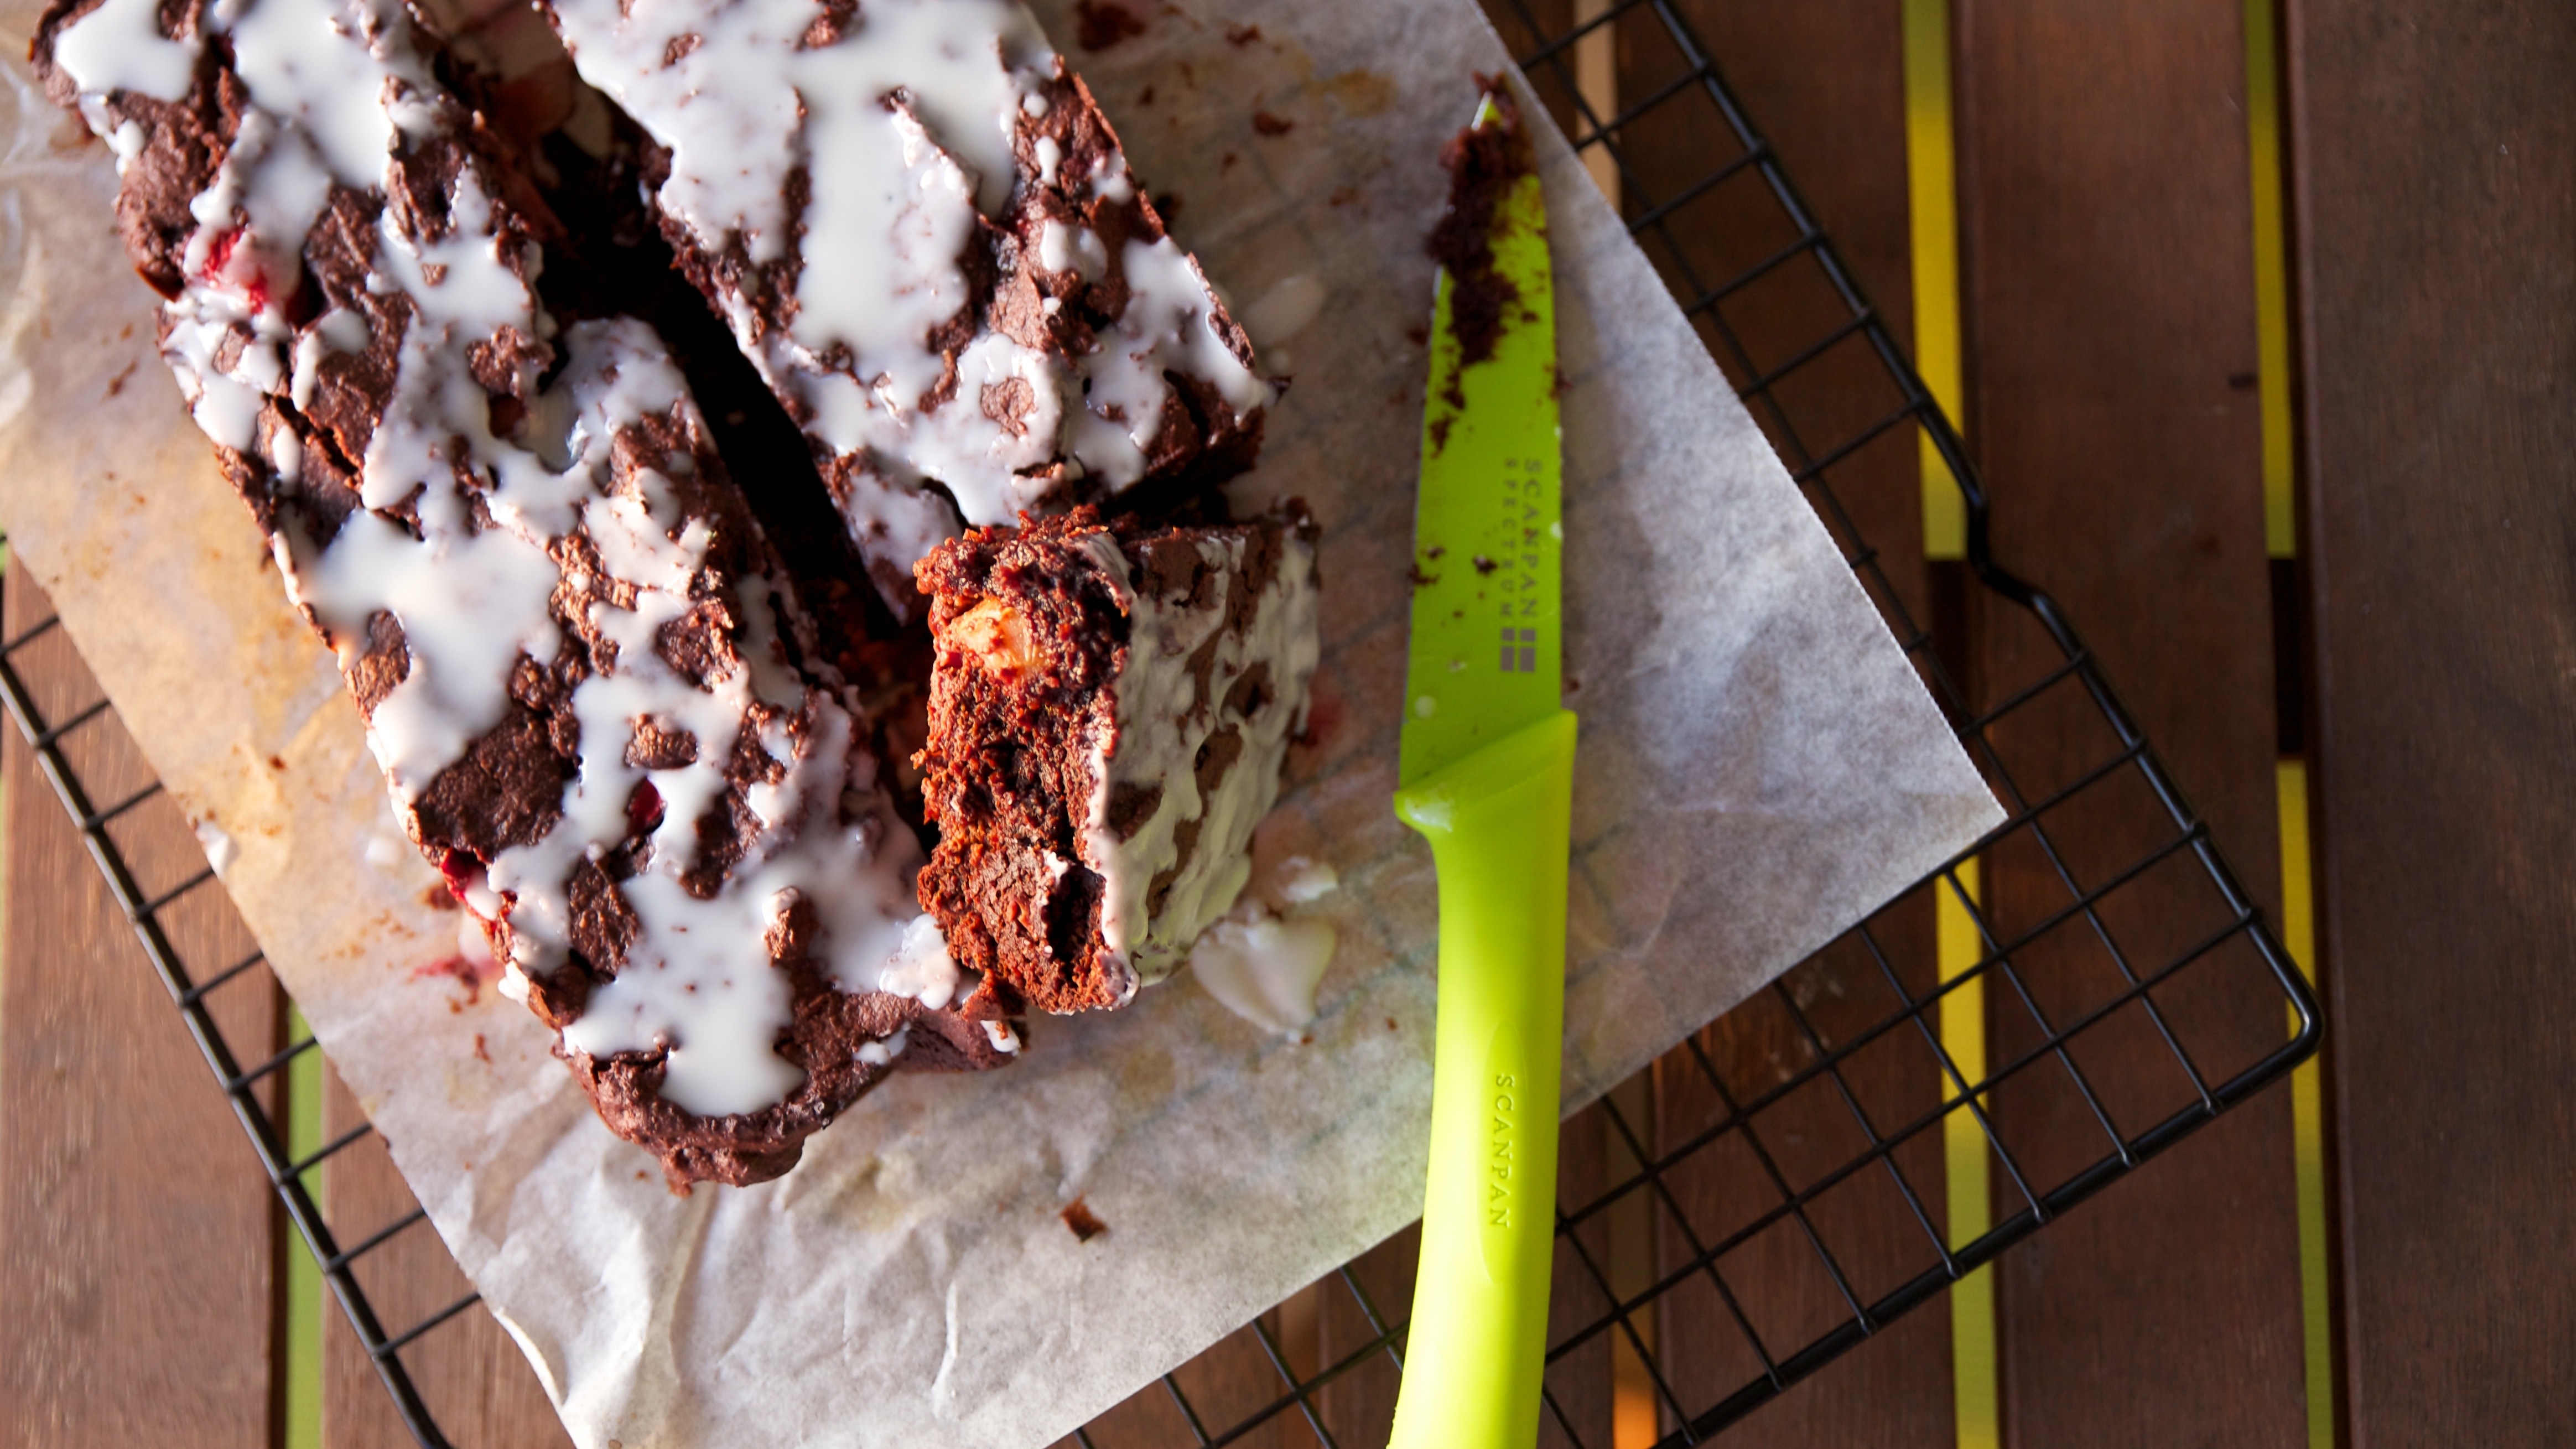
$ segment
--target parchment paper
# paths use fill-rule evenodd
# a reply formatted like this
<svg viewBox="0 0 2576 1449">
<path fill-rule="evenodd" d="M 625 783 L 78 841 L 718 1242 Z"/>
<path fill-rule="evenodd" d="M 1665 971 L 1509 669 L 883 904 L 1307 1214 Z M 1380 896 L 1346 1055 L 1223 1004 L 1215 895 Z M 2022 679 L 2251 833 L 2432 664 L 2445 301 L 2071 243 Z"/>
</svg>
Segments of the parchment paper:
<svg viewBox="0 0 2576 1449">
<path fill-rule="evenodd" d="M 150 299 L 113 240 L 109 156 L 32 88 L 22 63 L 36 0 L 5 0 L 6 132 L 0 139 L 0 516 L 153 763 L 184 806 L 238 844 L 224 882 L 459 1261 L 527 1353 L 581 1445 L 1042 1445 L 1418 1215 L 1427 1124 L 1434 917 L 1428 854 L 1390 815 L 1423 352 L 1406 334 L 1426 319 L 1432 274 L 1420 246 L 1444 195 L 1435 147 L 1471 110 L 1474 72 L 1510 68 L 1473 0 L 1191 0 L 1108 53 L 1068 55 L 1090 78 L 1144 177 L 1182 198 L 1175 227 L 1242 304 L 1299 275 L 1325 288 L 1321 317 L 1285 342 L 1297 374 L 1247 498 L 1302 492 L 1326 525 L 1322 743 L 1299 752 L 1265 847 L 1328 858 L 1343 887 L 1315 905 L 1341 932 L 1310 1043 L 1265 1036 L 1181 976 L 1118 1014 L 1038 1022 L 1021 1063 L 985 1077 L 898 1077 L 812 1143 L 799 1170 L 765 1187 L 670 1197 L 646 1158 L 601 1128 L 530 1015 L 490 994 L 455 1012 L 456 983 L 414 972 L 453 951 L 456 917 L 421 904 L 434 875 L 401 840 L 327 654 L 287 607 L 260 542 L 151 350 Z M 1999 814 L 1847 568 L 1614 214 L 1541 118 L 1562 330 L 1570 701 L 1580 714 L 1564 1100 L 1581 1105 L 1814 949 L 1989 827 Z M 1111 1230 L 1079 1243 L 1056 1214 L 1079 1193 Z M 1051 35 L 1071 41 L 1071 4 L 1040 0 Z M 1292 123 L 1286 135 L 1256 132 L 1255 109 Z"/>
</svg>

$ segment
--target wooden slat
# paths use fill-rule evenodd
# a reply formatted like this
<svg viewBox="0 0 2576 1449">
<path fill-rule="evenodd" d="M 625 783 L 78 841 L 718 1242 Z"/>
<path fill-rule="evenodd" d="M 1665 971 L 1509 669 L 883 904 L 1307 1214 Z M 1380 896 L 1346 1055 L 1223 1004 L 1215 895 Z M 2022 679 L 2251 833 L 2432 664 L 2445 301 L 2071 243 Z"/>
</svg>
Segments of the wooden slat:
<svg viewBox="0 0 2576 1449">
<path fill-rule="evenodd" d="M 1383 1353 L 1374 1354 L 1326 1387 L 1323 1398 L 1328 1424 L 1340 1444 L 1382 1445 L 1390 1432 L 1400 1377 L 1394 1361 Z M 1411 1225 L 1351 1262 L 1347 1272 L 1382 1320 L 1400 1320 L 1407 1314 L 1418 1265 L 1419 1225 Z M 1378 1337 L 1367 1312 L 1349 1289 L 1329 1278 L 1319 1312 L 1321 1358 L 1336 1365 Z"/>
<path fill-rule="evenodd" d="M 1626 1296 L 1647 1285 L 1625 1281 L 1630 1260 L 1651 1263 L 1651 1225 L 1616 1212 L 1580 1235 L 1592 1269 L 1567 1241 L 1557 1242 L 1552 1259 L 1549 1342 L 1552 1350 L 1611 1311 L 1602 1283 Z M 1580 1445 L 1587 1449 L 1611 1449 L 1615 1442 L 1614 1406 L 1618 1391 L 1614 1336 L 1604 1334 L 1560 1356 L 1546 1374 L 1546 1388 L 1555 1408 L 1542 1410 L 1539 1442 L 1541 1446 Z M 1609 1184 L 1612 1157 L 1626 1158 L 1613 1148 L 1605 1110 L 1597 1103 L 1564 1123 L 1559 1144 L 1559 1209 L 1576 1211 L 1597 1201 Z"/>
<path fill-rule="evenodd" d="M 2565 975 L 2576 948 L 2576 796 L 2566 758 L 2576 707 L 2576 553 L 2569 459 L 2576 456 L 2576 222 L 2576 9 L 2554 0 L 2463 7 L 2422 0 L 2302 0 L 2290 7 L 2299 268 L 2304 296 L 2306 504 L 2314 621 L 2320 908 L 2341 1191 L 2343 1331 L 2351 1443 L 2576 1443 L 2576 1299 L 2565 1198 L 2576 1164 L 2576 1009 Z"/>
<path fill-rule="evenodd" d="M 1797 180 L 1802 194 L 1894 334 L 1907 339 L 1911 331 L 1901 38 L 1884 6 L 1846 0 L 1791 7 L 1740 0 L 1687 0 L 1676 7 Z M 1633 180 L 1624 201 L 1631 218 L 1671 207 L 1639 240 L 1678 293 L 1711 289 L 1739 276 L 1795 239 L 1760 172 L 1748 167 L 1711 189 L 1699 190 L 1711 173 L 1742 155 L 1714 105 L 1694 88 L 1672 98 L 1617 135 Z M 1828 482 L 1855 531 L 1835 530 L 1848 553 L 1864 540 L 1875 549 L 1905 609 L 1918 623 L 1927 619 L 1915 434 L 1897 427 L 1833 467 Z M 1740 386 L 1801 352 L 1850 317 L 1818 266 L 1800 257 L 1722 301 L 1700 329 L 1730 379 Z M 1885 416 L 1900 400 L 1864 340 L 1854 337 L 1801 368 L 1774 390 L 1779 412 L 1757 399 L 1752 410 L 1791 465 L 1833 453 Z M 1637 99 L 1658 93 L 1684 73 L 1685 54 L 1649 11 L 1635 11 L 1621 23 L 1621 94 Z"/>
<path fill-rule="evenodd" d="M 1367 1299 L 1367 1309 L 1337 1275 L 1328 1275 L 1313 1291 L 1314 1370 L 1338 1364 L 1378 1337 L 1367 1310 L 1397 1321 L 1407 1316 L 1418 1262 L 1418 1227 L 1409 1227 L 1352 1262 L 1347 1272 Z M 1556 1411 L 1541 1410 L 1538 1445 L 1610 1449 L 1613 1440 L 1611 1350 L 1609 1339 L 1597 1337 L 1557 1359 L 1545 1377 Z M 1400 1377 L 1391 1359 L 1380 1352 L 1335 1379 L 1315 1399 L 1325 1428 L 1340 1445 L 1384 1444 L 1392 1423 Z M 1559 1203 L 1563 1210 L 1591 1204 L 1604 1188 L 1607 1129 L 1598 1106 L 1582 1111 L 1564 1125 L 1559 1162 Z M 1594 1280 L 1564 1243 L 1555 1252 L 1551 1289 L 1549 1342 L 1554 1347 L 1602 1315 L 1608 1307 Z M 1610 1257 L 1610 1234 L 1597 1226 L 1583 1235 L 1596 1264 Z"/>
<path fill-rule="evenodd" d="M 1993 489 L 1996 551 L 2062 599 L 2252 890 L 2277 910 L 2272 656 L 2261 493 L 2242 40 L 2237 0 L 2177 0 L 2146 6 L 2069 6 L 2045 0 L 1962 0 L 1955 12 L 1971 440 Z M 2296 1231 L 2287 1094 L 2274 1092 L 2206 1130 L 2003 1259 L 1998 1304 L 2005 1437 L 2018 1445 L 2304 1442 Z M 2193 1084 L 2144 1011 L 2133 1006 L 1996 1094 L 2007 1146 L 2044 1186 L 2105 1155 L 2111 1144 L 2076 1086 L 2079 1071 L 2119 1130 L 2132 1134 L 2194 1101 Z M 2157 1004 L 2209 1080 L 2247 1066 L 2283 1038 L 2282 1008 L 2237 945 L 2158 997 Z M 2087 792 L 2042 822 L 2080 888 L 2094 888 L 2168 838 L 2151 795 L 2132 771 Z M 2226 914 L 2186 853 L 2134 882 L 2098 913 L 2139 973 L 2152 970 Z M 1996 735 L 2025 795 L 2040 795 L 2114 754 L 2117 745 L 2088 700 L 2068 686 L 2019 711 Z M 2121 965 L 2080 915 L 2014 959 L 2038 1010 L 2060 1022 L 2117 994 Z M 1987 905 L 2006 933 L 2026 930 L 2073 900 L 2039 839 L 2025 831 L 1986 859 Z M 1991 703 L 2034 678 L 2058 656 L 2016 611 L 1979 611 L 1981 689 Z M 2010 979 L 1988 987 L 1994 1062 L 2028 1049 L 2036 1026 Z M 1993 1191 L 1998 1218 L 2025 1205 L 2000 1177 Z"/>
<path fill-rule="evenodd" d="M 1676 7 L 1770 141 L 1884 320 L 1900 339 L 1911 333 L 1901 36 L 1888 7 L 1851 0 L 1784 6 L 1733 0 L 1688 0 Z M 1791 1390 L 1733 1431 L 1730 1442 L 1789 1445 L 1916 1444 L 1945 1440 L 1951 1428 L 1949 1334 L 1943 1315 L 1927 1311 Z M 1828 470 L 1828 521 L 1848 554 L 1869 546 L 1899 606 L 1919 627 L 1931 624 L 1914 429 L 1888 431 Z M 1705 290 L 1741 273 L 1792 239 L 1762 177 L 1749 170 L 1677 208 L 1643 240 L 1678 291 Z M 1757 399 L 1754 412 L 1792 465 L 1833 453 L 1897 406 L 1898 394 L 1857 337 L 1817 359 L 1774 390 L 1783 420 Z M 1735 383 L 1776 366 L 1848 318 L 1813 260 L 1800 258 L 1720 304 L 1701 332 Z M 1782 1228 L 1729 1256 L 1719 1271 L 1773 1354 L 1791 1352 L 1842 1315 L 1803 1232 Z M 1629 215 L 1671 202 L 1738 153 L 1713 105 L 1690 92 L 1620 134 L 1633 179 Z M 1881 1174 L 1818 1207 L 1814 1226 L 1864 1297 L 1927 1265 L 1933 1250 Z M 1665 1367 L 1686 1410 L 1697 1413 L 1759 1368 L 1711 1280 L 1669 1294 L 1662 1319 Z M 1660 1234 L 1666 1269 L 1690 1258 L 1690 1232 L 1732 1222 L 1752 1199 L 1778 1200 L 1766 1185 L 1736 1179 L 1755 1170 L 1740 1142 L 1716 1144 L 1676 1174 Z M 1725 1020 L 1706 1038 L 1712 1061 L 1742 1098 L 1814 1058 L 1795 1021 L 1765 998 Z M 1886 1052 L 1854 1065 L 1855 1085 L 1880 1123 L 1908 1120 L 1938 1103 L 1939 1079 L 1930 1055 Z M 1754 1127 L 1766 1150 L 1807 1158 L 1824 1143 L 1856 1151 L 1863 1144 L 1843 1104 L 1819 1090 L 1786 1101 Z M 1649 13 L 1638 12 L 1623 27 L 1621 93 L 1650 96 L 1680 74 L 1686 57 Z M 1802 968 L 1799 988 L 1813 1000 L 1895 1006 L 1868 955 L 1852 949 Z M 1711 1086 L 1688 1054 L 1676 1054 L 1662 1069 L 1666 1131 L 1688 1132 L 1716 1109 Z M 1924 899 L 1880 922 L 1882 944 L 1930 986 L 1932 915 Z M 1937 1215 L 1939 1170 L 1929 1141 L 1902 1163 Z"/>
<path fill-rule="evenodd" d="M 570 1443 L 522 1352 L 479 1303 L 425 1335 L 401 1354 L 422 1397 L 450 1442 L 479 1449 L 553 1449 Z M 409 1449 L 414 1442 L 346 1318 L 335 1305 L 326 1310 L 322 1437 L 326 1449 Z M 357 1274 L 388 1334 L 398 1335 L 472 1290 L 430 1227 L 421 1221 L 358 1261 Z M 416 1203 L 382 1143 L 372 1136 L 334 1156 L 322 1170 L 322 1194 L 331 1223 L 345 1250 L 412 1213 Z M 334 1140 L 364 1120 L 355 1100 L 333 1072 L 324 1091 L 324 1141 Z"/>
<path fill-rule="evenodd" d="M 1298 1343 L 1282 1340 L 1280 1310 L 1273 1309 L 1208 1348 L 1172 1374 L 1190 1408 L 1210 1436 L 1222 1435 L 1244 1424 L 1276 1402 L 1289 1390 L 1260 1335 L 1265 1328 L 1293 1371 L 1313 1372 L 1315 1331 L 1310 1317 Z M 1317 1442 L 1302 1413 L 1293 1406 L 1259 1424 L 1234 1441 L 1251 1449 L 1302 1449 Z M 1181 1424 L 1177 1417 L 1165 1421 L 1164 1433 L 1139 1445 L 1192 1446 L 1198 1441 L 1186 1432 L 1174 1436 L 1169 1430 Z M 1168 1399 L 1168 1391 L 1156 1385 L 1145 1393 Z"/>
<path fill-rule="evenodd" d="M 272 1253 L 278 1224 L 253 1154 L 67 817 L 14 730 L 0 724 L 7 853 L 5 949 L 0 949 L 0 1109 L 0 1239 L 10 1246 L 0 1257 L 0 1443 L 31 1446 L 268 1445 L 271 1425 Z M 204 863 L 175 806 L 158 799 L 132 812 L 117 833 L 149 887 L 171 885 Z M 86 726 L 65 745 L 105 805 L 151 777 L 113 718 Z M 215 1001 L 235 1042 L 252 1061 L 272 1046 L 278 1007 L 273 985 L 260 973 L 220 992 Z M 180 946 L 207 959 L 236 959 L 244 938 L 215 891 L 167 913 Z M 48 708 L 76 707 L 97 696 L 65 640 L 49 639 L 19 654 Z M 9 570 L 3 616 L 14 629 L 47 617 L 51 607 L 17 568 Z"/>
<path fill-rule="evenodd" d="M 1776 1362 L 1852 1316 L 1843 1285 L 1864 1305 L 1938 1263 L 1937 1247 L 1886 1170 L 1873 1167 L 1823 1194 L 1802 1215 L 1777 1221 L 1665 1296 L 1663 1366 L 1693 1413 L 1754 1380 L 1763 1368 L 1747 1329 Z M 1662 1221 L 1666 1271 L 1689 1263 L 1782 1206 L 1782 1186 L 1799 1193 L 1867 1149 L 1867 1140 L 1832 1079 L 1817 1079 L 1756 1114 L 1749 1130 L 1720 1137 L 1666 1172 L 1670 1200 Z M 1947 1316 L 1925 1309 L 1796 1386 L 1729 1431 L 1729 1441 L 1761 1445 L 1927 1444 L 1948 1442 L 1951 1426 Z M 1663 1123 L 1668 1140 L 1698 1137 L 1729 1115 L 1725 1099 L 1741 1104 L 1777 1090 L 1818 1059 L 1796 1019 L 1778 998 L 1766 992 L 1704 1032 L 1700 1052 L 1679 1051 L 1661 1063 Z M 1910 1033 L 1852 1060 L 1841 1073 L 1859 1105 L 1879 1126 L 1928 1110 L 1938 1091 L 1930 1056 Z M 1893 1004 L 1885 986 L 1866 990 L 1863 965 L 1838 954 L 1801 969 L 1792 982 L 1819 1007 L 1827 1042 L 1836 1041 L 1835 1025 L 1880 1021 Z M 1937 1229 L 1940 1219 L 1938 1138 L 1927 1134 L 1899 1149 L 1895 1163 Z"/>
<path fill-rule="evenodd" d="M 1767 138 L 1883 321 L 1901 342 L 1911 343 L 1912 317 L 1901 32 L 1889 5 L 1858 0 L 1782 5 L 1746 0 L 1684 0 L 1676 6 Z M 1864 538 L 1876 548 L 1906 610 L 1919 624 L 1928 620 L 1915 433 L 1902 427 L 1832 470 L 1829 484 Z M 1815 384 L 1784 398 L 1810 454 L 1820 454 L 1882 417 L 1893 400 L 1864 347 L 1826 359 Z M 1770 366 L 1839 320 L 1838 308 L 1800 284 L 1749 288 L 1742 302 L 1723 308 L 1760 366 Z M 1677 231 L 1705 280 L 1767 237 L 1746 222 L 1777 209 L 1757 191 L 1728 191 L 1718 203 L 1677 217 Z M 1708 116 L 1689 133 L 1641 127 L 1630 140 L 1635 160 L 1667 192 L 1733 151 Z M 1654 81 L 1653 46 L 1631 44 L 1631 91 Z M 1644 34 L 1654 23 L 1642 17 L 1630 24 Z"/>
</svg>

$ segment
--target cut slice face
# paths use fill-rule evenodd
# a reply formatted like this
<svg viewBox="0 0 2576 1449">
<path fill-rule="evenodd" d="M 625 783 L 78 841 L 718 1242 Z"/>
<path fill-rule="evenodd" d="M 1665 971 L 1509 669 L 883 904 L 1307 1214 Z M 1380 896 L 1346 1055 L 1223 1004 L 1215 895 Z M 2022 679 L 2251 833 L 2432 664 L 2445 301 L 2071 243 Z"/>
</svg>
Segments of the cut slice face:
<svg viewBox="0 0 2576 1449">
<path fill-rule="evenodd" d="M 1006 1001 L 1056 1013 L 1119 1006 L 1181 964 L 1198 935 L 1233 906 L 1249 875 L 1251 832 L 1275 803 L 1288 744 L 1302 728 L 1317 645 L 1315 524 L 1294 501 L 1246 524 L 1160 527 L 1125 517 L 1105 523 L 1089 509 L 1015 529 L 976 530 L 942 547 L 920 566 L 936 643 L 928 745 L 918 758 L 941 837 L 918 891 L 961 966 L 986 976 Z"/>
</svg>

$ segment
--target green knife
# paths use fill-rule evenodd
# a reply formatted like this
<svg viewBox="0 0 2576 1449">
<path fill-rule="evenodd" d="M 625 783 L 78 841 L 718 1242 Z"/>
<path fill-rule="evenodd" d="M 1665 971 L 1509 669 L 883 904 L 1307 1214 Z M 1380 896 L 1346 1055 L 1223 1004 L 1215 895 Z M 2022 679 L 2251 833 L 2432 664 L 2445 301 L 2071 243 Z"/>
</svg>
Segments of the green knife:
<svg viewBox="0 0 2576 1449">
<path fill-rule="evenodd" d="M 1434 1095 L 1419 1274 L 1390 1449 L 1527 1449 L 1536 1442 L 1554 1224 L 1574 716 L 1561 706 L 1561 463 L 1552 282 L 1539 180 L 1525 171 L 1500 190 L 1490 239 L 1495 273 L 1510 285 L 1490 356 L 1463 367 L 1456 278 L 1445 268 L 1437 281 L 1416 528 L 1416 569 L 1395 811 L 1431 845 L 1438 878 L 1439 940 Z M 1514 113 L 1487 97 L 1473 128 L 1518 127 Z"/>
</svg>

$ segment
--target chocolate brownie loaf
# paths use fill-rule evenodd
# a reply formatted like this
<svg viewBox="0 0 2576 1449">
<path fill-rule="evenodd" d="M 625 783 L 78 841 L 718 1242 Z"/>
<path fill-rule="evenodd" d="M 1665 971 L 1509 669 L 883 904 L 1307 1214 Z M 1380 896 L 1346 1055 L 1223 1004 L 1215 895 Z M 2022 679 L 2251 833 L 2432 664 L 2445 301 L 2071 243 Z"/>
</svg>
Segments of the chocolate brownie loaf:
<svg viewBox="0 0 2576 1449">
<path fill-rule="evenodd" d="M 544 0 L 584 77 L 614 99 L 662 146 L 655 204 L 682 267 L 722 312 L 812 442 L 826 480 L 882 591 L 897 610 L 917 610 L 910 566 L 964 522 L 990 525 L 1148 486 L 1170 494 L 1250 467 L 1272 390 L 1256 373 L 1250 345 L 1189 255 L 1170 238 L 1089 93 L 1013 0 Z"/>
<path fill-rule="evenodd" d="M 118 225 L 137 270 L 162 294 L 161 344 L 194 414 L 267 536 L 291 598 L 336 650 L 399 815 L 467 908 L 612 1128 L 658 1155 L 672 1184 L 759 1181 L 793 1166 L 804 1140 L 901 1059 L 939 1067 L 990 1065 L 1016 1043 L 988 995 L 957 1009 L 961 975 L 906 896 L 919 848 L 889 809 L 835 676 L 814 662 L 805 616 L 651 327 L 629 318 L 561 322 L 538 304 L 532 285 L 560 228 L 503 140 L 443 86 L 434 42 L 389 0 L 262 0 L 220 9 L 195 0 L 65 0 L 40 23 L 33 55 L 49 94 L 80 111 L 119 157 Z"/>
<path fill-rule="evenodd" d="M 1249 874 L 1249 837 L 1275 801 L 1287 745 L 1304 724 L 1308 682 L 1318 659 L 1315 524 L 1296 501 L 1244 525 L 1158 527 L 1126 515 L 1104 523 L 1091 508 L 1019 527 L 976 530 L 939 548 L 918 567 L 938 648 L 930 700 L 930 741 L 918 759 L 942 838 L 918 885 L 959 963 L 997 983 L 1005 997 L 1052 1013 L 1117 1006 L 1179 966 L 1196 937 L 1233 905 Z"/>
</svg>

